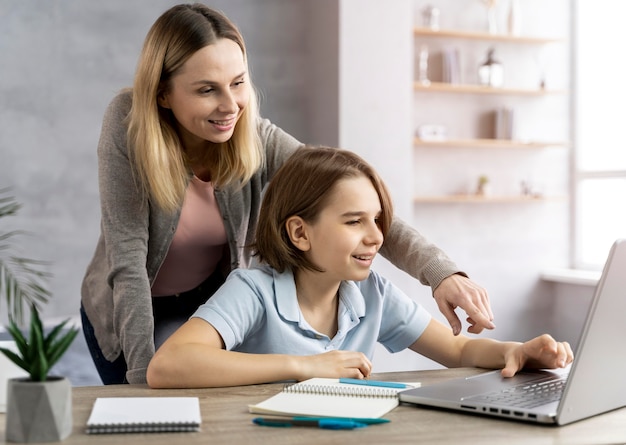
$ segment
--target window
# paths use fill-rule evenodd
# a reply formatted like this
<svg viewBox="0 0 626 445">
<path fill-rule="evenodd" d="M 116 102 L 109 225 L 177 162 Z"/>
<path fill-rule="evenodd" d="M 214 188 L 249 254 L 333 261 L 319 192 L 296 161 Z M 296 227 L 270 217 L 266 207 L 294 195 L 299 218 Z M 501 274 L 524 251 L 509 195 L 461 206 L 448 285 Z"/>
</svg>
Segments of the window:
<svg viewBox="0 0 626 445">
<path fill-rule="evenodd" d="M 626 13 L 626 4 L 609 0 L 575 0 L 574 5 L 573 48 L 574 113 L 573 126 L 574 156 L 572 181 L 574 209 L 573 214 L 573 236 L 574 268 L 599 269 L 603 265 L 611 245 L 615 239 L 626 236 L 626 111 L 626 54 L 622 46 L 626 39 L 626 27 L 623 19 Z"/>
</svg>

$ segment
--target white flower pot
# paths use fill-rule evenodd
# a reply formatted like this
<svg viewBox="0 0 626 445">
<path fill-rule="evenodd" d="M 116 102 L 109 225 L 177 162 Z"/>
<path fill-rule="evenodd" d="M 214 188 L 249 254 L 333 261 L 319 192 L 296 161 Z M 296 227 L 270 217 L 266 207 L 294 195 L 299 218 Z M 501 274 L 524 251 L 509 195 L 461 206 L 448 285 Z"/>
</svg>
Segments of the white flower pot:
<svg viewBox="0 0 626 445">
<path fill-rule="evenodd" d="M 37 442 L 58 442 L 69 436 L 72 430 L 72 393 L 70 381 L 63 377 L 56 377 L 50 376 L 47 381 L 41 382 L 32 381 L 28 378 L 15 378 L 8 381 L 7 389 L 6 438 L 7 442 L 18 442 L 22 443 Z"/>
</svg>

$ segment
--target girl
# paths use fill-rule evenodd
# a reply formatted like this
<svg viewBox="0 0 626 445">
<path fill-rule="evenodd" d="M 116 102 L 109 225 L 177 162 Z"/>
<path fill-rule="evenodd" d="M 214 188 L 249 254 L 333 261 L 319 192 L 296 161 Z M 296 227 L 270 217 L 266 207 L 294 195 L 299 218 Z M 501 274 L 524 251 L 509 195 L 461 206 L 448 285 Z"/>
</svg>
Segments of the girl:
<svg viewBox="0 0 626 445">
<path fill-rule="evenodd" d="M 523 367 L 542 368 L 566 367 L 572 360 L 573 354 L 569 344 L 557 342 L 547 334 L 524 343 L 506 342 L 457 336 L 387 280 L 370 269 L 371 265 L 392 225 L 392 203 L 386 188 L 372 168 L 354 153 L 328 148 L 300 149 L 283 165 L 268 187 L 260 212 L 254 251 L 263 265 L 253 269 L 233 271 L 223 286 L 157 351 L 148 368 L 147 383 L 154 388 L 232 386 L 286 380 L 303 380 L 313 377 L 334 377 L 367 378 L 370 374 L 375 343 L 380 342 L 392 353 L 408 348 L 449 367 L 470 366 L 502 369 L 503 376 L 512 376 Z"/>
</svg>

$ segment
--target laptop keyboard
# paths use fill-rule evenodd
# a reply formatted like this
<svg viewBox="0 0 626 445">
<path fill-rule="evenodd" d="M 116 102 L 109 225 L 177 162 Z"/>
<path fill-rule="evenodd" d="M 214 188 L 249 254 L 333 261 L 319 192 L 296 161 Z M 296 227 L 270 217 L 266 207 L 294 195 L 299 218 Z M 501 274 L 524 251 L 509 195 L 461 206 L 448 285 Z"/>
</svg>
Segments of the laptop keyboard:
<svg viewBox="0 0 626 445">
<path fill-rule="evenodd" d="M 502 390 L 472 396 L 465 399 L 480 403 L 489 404 L 508 405 L 523 408 L 532 408 L 556 401 L 560 400 L 566 382 L 566 378 L 559 378 L 532 382 L 528 382 Z"/>
</svg>

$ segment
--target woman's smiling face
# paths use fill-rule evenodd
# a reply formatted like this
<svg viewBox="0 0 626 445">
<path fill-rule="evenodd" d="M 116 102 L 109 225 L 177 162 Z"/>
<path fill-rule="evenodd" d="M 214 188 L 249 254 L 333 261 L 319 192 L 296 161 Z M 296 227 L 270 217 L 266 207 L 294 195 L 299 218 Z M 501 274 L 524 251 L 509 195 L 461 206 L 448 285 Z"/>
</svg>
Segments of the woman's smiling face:
<svg viewBox="0 0 626 445">
<path fill-rule="evenodd" d="M 221 143 L 226 142 L 232 137 L 236 123 L 249 101 L 250 91 L 247 66 L 241 48 L 231 39 L 220 39 L 216 43 L 204 47 L 191 56 L 170 80 L 168 90 L 159 97 L 159 105 L 171 110 L 178 124 L 178 129 L 186 149 L 206 142 Z"/>
</svg>

